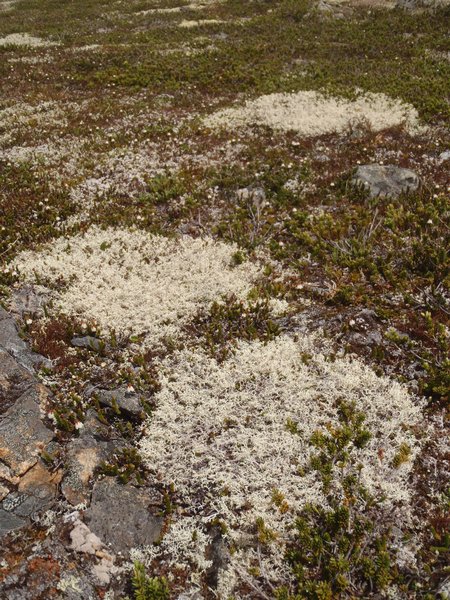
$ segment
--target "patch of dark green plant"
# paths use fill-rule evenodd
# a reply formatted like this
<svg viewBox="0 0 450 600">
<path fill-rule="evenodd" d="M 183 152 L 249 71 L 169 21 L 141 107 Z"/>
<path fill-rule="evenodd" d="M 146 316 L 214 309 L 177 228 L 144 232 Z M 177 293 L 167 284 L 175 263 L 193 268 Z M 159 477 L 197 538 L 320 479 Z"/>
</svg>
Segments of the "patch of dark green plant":
<svg viewBox="0 0 450 600">
<path fill-rule="evenodd" d="M 133 591 L 131 599 L 128 596 L 126 600 L 169 600 L 170 596 L 169 586 L 167 580 L 163 577 L 152 577 L 148 576 L 144 565 L 138 561 L 134 562 L 133 572 L 131 578 L 131 586 Z"/>
<path fill-rule="evenodd" d="M 330 600 L 347 597 L 369 597 L 383 592 L 390 583 L 398 578 L 398 571 L 395 562 L 395 551 L 392 546 L 389 528 L 379 521 L 375 515 L 376 503 L 367 497 L 362 500 L 354 498 L 347 498 L 342 501 L 336 499 L 332 500 L 330 508 L 311 504 L 306 506 L 295 521 L 295 540 L 288 550 L 286 557 L 295 579 L 295 592 L 283 588 L 276 593 L 277 600 Z"/>
<path fill-rule="evenodd" d="M 50 182 L 44 175 L 36 173 L 31 164 L 27 162 L 16 165 L 0 160 L 0 261 L 10 260 L 21 250 L 61 235 L 64 231 L 63 222 L 75 212 L 75 207 L 69 197 L 68 191 L 63 188 L 56 190 L 52 188 Z"/>
<path fill-rule="evenodd" d="M 317 430 L 311 436 L 310 443 L 318 452 L 311 457 L 310 467 L 320 474 L 325 492 L 328 493 L 335 473 L 335 468 L 343 471 L 349 462 L 353 448 L 361 449 L 370 441 L 371 435 L 368 429 L 364 426 L 365 414 L 357 410 L 354 404 L 341 399 L 338 404 L 337 413 L 339 425 L 335 426 L 330 424 L 325 432 Z"/>
<path fill-rule="evenodd" d="M 118 483 L 126 484 L 131 481 L 142 486 L 145 480 L 146 472 L 142 459 L 136 448 L 130 447 L 125 447 L 115 453 L 113 457 L 110 461 L 103 461 L 99 467 L 99 473 L 104 475 L 117 477 Z"/>
<path fill-rule="evenodd" d="M 212 304 L 208 313 L 200 312 L 186 327 L 187 333 L 194 336 L 209 352 L 219 360 L 225 360 L 239 340 L 259 340 L 267 342 L 275 338 L 280 333 L 280 328 L 273 319 L 269 300 L 265 299 L 248 302 L 242 301 L 233 295 L 221 301 Z"/>
</svg>

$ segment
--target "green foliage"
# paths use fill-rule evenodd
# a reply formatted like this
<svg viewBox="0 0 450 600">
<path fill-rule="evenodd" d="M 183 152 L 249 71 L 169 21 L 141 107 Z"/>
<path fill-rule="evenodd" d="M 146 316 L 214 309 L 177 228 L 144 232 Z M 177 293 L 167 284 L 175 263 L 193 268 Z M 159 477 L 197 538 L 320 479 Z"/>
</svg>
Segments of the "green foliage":
<svg viewBox="0 0 450 600">
<path fill-rule="evenodd" d="M 339 426 L 328 426 L 326 432 L 316 431 L 309 440 L 319 452 L 311 458 L 311 467 L 320 473 L 325 492 L 329 492 L 336 468 L 342 469 L 340 480 L 342 486 L 343 500 L 333 493 L 328 496 L 329 507 L 317 504 L 308 504 L 295 521 L 295 541 L 288 549 L 287 558 L 297 582 L 294 596 L 286 587 L 277 591 L 277 600 L 332 600 L 342 597 L 363 597 L 381 591 L 398 575 L 390 548 L 390 534 L 388 526 L 379 523 L 375 516 L 379 506 L 360 483 L 357 466 L 352 465 L 351 455 L 353 450 L 363 448 L 370 439 L 370 433 L 364 426 L 365 415 L 356 409 L 354 404 L 341 400 L 338 407 Z M 295 434 L 295 429 L 290 422 L 287 427 Z"/>
<path fill-rule="evenodd" d="M 233 295 L 220 302 L 214 302 L 207 314 L 199 313 L 186 328 L 189 333 L 199 339 L 208 351 L 219 360 L 224 360 L 229 354 L 238 340 L 259 340 L 267 342 L 275 338 L 279 333 L 279 326 L 273 320 L 271 316 L 270 303 L 268 299 L 260 299 L 246 303 L 239 300 Z"/>
<path fill-rule="evenodd" d="M 133 478 L 135 482 L 139 485 L 143 483 L 145 476 L 145 469 L 141 457 L 136 449 L 131 447 L 126 447 L 115 453 L 114 458 L 112 462 L 102 462 L 99 467 L 99 472 L 108 476 L 116 476 L 119 482 L 123 484 L 128 483 Z"/>
<path fill-rule="evenodd" d="M 291 596 L 281 589 L 279 597 L 291 600 L 330 600 L 345 596 L 353 597 L 355 591 L 359 597 L 365 597 L 368 592 L 382 591 L 397 575 L 389 542 L 389 530 L 385 529 L 380 532 L 373 512 L 370 511 L 371 503 L 366 500 L 358 506 L 356 500 L 347 499 L 342 502 L 333 500 L 329 509 L 316 505 L 308 505 L 296 520 L 296 537 L 295 542 L 286 555 L 296 580 L 296 594 Z"/>
<path fill-rule="evenodd" d="M 362 448 L 369 442 L 371 435 L 369 431 L 364 428 L 365 415 L 356 409 L 354 404 L 341 400 L 338 407 L 338 416 L 340 425 L 336 427 L 329 425 L 326 433 L 319 431 L 314 432 L 311 438 L 310 442 L 319 452 L 311 458 L 311 468 L 318 471 L 321 476 L 325 491 L 329 491 L 335 467 L 343 468 L 347 465 L 353 448 Z"/>
<path fill-rule="evenodd" d="M 134 569 L 132 577 L 132 585 L 134 592 L 133 600 L 169 600 L 170 597 L 168 584 L 165 578 L 155 577 L 148 577 L 146 574 L 144 565 L 137 561 L 134 564 Z"/>
<path fill-rule="evenodd" d="M 256 521 L 257 538 L 261 545 L 265 545 L 269 544 L 275 540 L 277 536 L 271 529 L 267 527 L 263 519 L 260 516 Z"/>
<path fill-rule="evenodd" d="M 402 443 L 399 448 L 393 459 L 392 463 L 394 468 L 398 468 L 404 463 L 409 461 L 411 454 L 411 449 L 409 445 L 405 443 Z"/>
</svg>

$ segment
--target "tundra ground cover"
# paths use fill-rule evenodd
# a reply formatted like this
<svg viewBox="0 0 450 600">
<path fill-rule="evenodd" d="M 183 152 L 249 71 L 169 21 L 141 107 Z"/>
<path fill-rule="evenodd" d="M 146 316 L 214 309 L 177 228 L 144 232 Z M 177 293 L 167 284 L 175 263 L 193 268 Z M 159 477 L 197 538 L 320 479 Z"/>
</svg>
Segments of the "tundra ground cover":
<svg viewBox="0 0 450 600">
<path fill-rule="evenodd" d="M 448 593 L 448 449 L 445 436 L 449 386 L 449 119 L 448 6 L 425 12 L 342 3 L 324 7 L 301 0 L 190 2 L 140 0 L 131 2 L 22 0 L 7 5 L 0 18 L 0 298 L 18 317 L 24 339 L 53 363 L 42 368 L 40 378 L 54 393 L 42 407 L 45 422 L 56 432 L 58 447 L 45 449 L 41 459 L 51 470 L 68 461 L 92 409 L 106 430 L 105 439 L 124 444 L 87 478 L 91 487 L 105 475 L 144 492 L 165 523 L 157 543 L 136 545 L 130 556 L 109 548 L 115 561 L 108 580 L 88 575 L 92 597 L 118 598 L 134 593 L 129 584 L 130 559 L 138 558 L 151 578 L 147 586 L 138 565 L 134 590 L 148 588 L 149 597 L 262 598 L 445 598 Z M 44 543 L 55 544 L 54 529 L 43 523 L 6 538 L 0 585 L 7 597 L 33 597 L 31 574 L 15 576 L 19 563 Z M 418 190 L 392 198 L 373 198 L 350 183 L 355 166 L 368 163 L 391 164 L 415 170 L 422 182 Z M 126 412 L 115 399 L 105 406 L 95 391 L 104 388 L 143 395 L 142 414 Z M 54 598 L 70 581 L 72 590 L 82 589 L 87 567 L 79 562 L 75 577 L 63 562 L 51 577 Z M 55 520 L 66 532 L 72 509 L 65 472 Z M 24 288 L 45 299 L 45 309 L 20 303 Z"/>
</svg>

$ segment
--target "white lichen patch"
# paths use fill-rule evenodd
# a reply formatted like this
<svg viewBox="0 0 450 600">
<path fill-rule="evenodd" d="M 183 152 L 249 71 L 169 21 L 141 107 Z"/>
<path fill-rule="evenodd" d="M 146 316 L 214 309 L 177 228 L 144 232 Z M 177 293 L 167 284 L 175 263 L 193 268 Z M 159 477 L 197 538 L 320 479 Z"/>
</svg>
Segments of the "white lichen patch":
<svg viewBox="0 0 450 600">
<path fill-rule="evenodd" d="M 333 97 L 329 97 L 314 91 L 302 91 L 295 93 L 277 93 L 263 96 L 247 102 L 242 106 L 237 106 L 222 110 L 207 117 L 204 121 L 205 125 L 212 128 L 221 127 L 241 127 L 251 125 L 261 125 L 284 131 L 296 131 L 305 136 L 313 136 L 336 132 L 343 132 L 350 126 L 365 123 L 375 130 L 379 130 L 404 123 L 411 130 L 418 128 L 418 114 L 415 108 L 382 94 L 365 94 L 352 101 Z"/>
<path fill-rule="evenodd" d="M 179 27 L 182 28 L 189 29 L 202 26 L 209 25 L 223 24 L 224 22 L 223 20 L 211 19 L 204 19 L 200 20 L 183 20 L 179 23 Z"/>
<path fill-rule="evenodd" d="M 320 474 L 308 468 L 312 454 L 317 452 L 309 440 L 315 431 L 329 432 L 339 427 L 338 404 L 341 399 L 354 404 L 365 416 L 365 426 L 371 433 L 370 441 L 363 449 L 352 448 L 352 460 L 344 470 L 335 467 L 332 487 L 335 498 L 344 497 L 340 482 L 347 469 L 361 465 L 360 481 L 396 518 L 399 526 L 410 519 L 411 492 L 407 480 L 420 445 L 410 429 L 421 420 L 421 405 L 399 384 L 376 374 L 357 359 L 343 358 L 331 361 L 320 351 L 319 338 L 305 337 L 297 341 L 286 335 L 265 345 L 259 342 L 241 343 L 235 355 L 220 364 L 201 351 L 183 350 L 162 362 L 160 371 L 162 387 L 156 398 L 157 408 L 146 425 L 140 448 L 146 464 L 162 482 L 173 485 L 184 506 L 195 507 L 196 521 L 186 519 L 184 525 L 191 533 L 215 517 L 223 520 L 228 528 L 228 536 L 238 550 L 223 581 L 239 581 L 241 572 L 256 561 L 255 523 L 260 516 L 277 537 L 271 550 L 264 551 L 263 564 L 269 581 L 282 582 L 287 569 L 283 562 L 283 547 L 292 534 L 290 527 L 297 512 L 309 502 L 327 506 Z M 154 558 L 169 560 L 173 550 L 179 552 L 179 545 L 173 549 L 169 537 L 162 547 L 143 550 L 149 562 Z M 407 444 L 411 450 L 410 460 L 396 469 L 393 465 L 394 456 L 402 444 Z M 289 508 L 283 513 L 271 500 L 275 489 L 282 495 Z M 177 531 L 184 528 L 180 521 Z M 313 358 L 304 361 L 305 354 Z"/>
<path fill-rule="evenodd" d="M 10 34 L 0 39 L 0 46 L 22 46 L 35 48 L 38 47 L 45 47 L 54 46 L 58 44 L 52 41 L 33 36 L 27 33 L 13 33 L 15 34 Z"/>
<path fill-rule="evenodd" d="M 245 298 L 260 272 L 260 267 L 249 262 L 236 266 L 232 265 L 236 246 L 205 239 L 194 239 L 187 236 L 176 240 L 125 229 L 113 229 L 103 230 L 93 227 L 84 235 L 58 239 L 41 252 L 24 252 L 14 261 L 25 281 L 44 280 L 50 285 L 64 281 L 67 286 L 61 291 L 53 291 L 55 307 L 64 313 L 95 319 L 104 329 L 145 335 L 146 341 L 155 343 L 163 336 L 177 337 L 182 325 L 199 310 L 224 295 L 233 294 L 241 298 Z"/>
<path fill-rule="evenodd" d="M 46 101 L 34 105 L 22 102 L 9 106 L 0 110 L 0 143 L 8 142 L 17 131 L 18 128 L 23 129 L 36 129 L 62 127 L 67 126 L 67 120 L 65 110 L 55 102 L 51 101 Z"/>
<path fill-rule="evenodd" d="M 28 64 L 32 65 L 45 64 L 49 64 L 55 61 L 55 57 L 49 54 L 43 54 L 45 55 L 29 56 L 13 57 L 7 60 L 11 63 L 14 64 L 20 63 L 18 64 Z"/>
<path fill-rule="evenodd" d="M 14 0 L 2 0 L 4 1 L 0 1 L 0 12 L 8 12 L 13 10 L 16 3 L 16 1 Z"/>
<path fill-rule="evenodd" d="M 137 560 L 143 560 L 147 562 L 166 552 L 170 552 L 170 566 L 183 569 L 190 569 L 193 565 L 198 573 L 202 573 L 211 566 L 212 562 L 205 557 L 208 544 L 210 543 L 210 537 L 206 534 L 196 518 L 192 517 L 184 517 L 186 518 L 176 521 L 163 538 L 160 545 L 147 548 L 143 551 L 139 549 L 132 549 L 131 558 Z"/>
</svg>

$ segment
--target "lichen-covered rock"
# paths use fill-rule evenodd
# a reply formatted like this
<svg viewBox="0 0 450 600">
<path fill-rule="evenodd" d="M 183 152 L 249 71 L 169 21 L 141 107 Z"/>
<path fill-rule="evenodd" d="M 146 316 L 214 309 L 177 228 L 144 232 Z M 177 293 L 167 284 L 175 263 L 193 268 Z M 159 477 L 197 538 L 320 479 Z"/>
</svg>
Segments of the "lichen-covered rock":
<svg viewBox="0 0 450 600">
<path fill-rule="evenodd" d="M 95 469 L 99 466 L 101 462 L 107 459 L 109 453 L 107 442 L 101 442 L 96 440 L 94 436 L 87 434 L 71 440 L 67 447 L 66 452 L 65 466 L 66 466 L 64 479 L 61 488 L 64 495 L 70 504 L 75 506 L 82 503 L 88 503 L 90 496 L 90 481 L 94 474 Z"/>
<path fill-rule="evenodd" d="M 99 390 L 96 392 L 100 405 L 116 408 L 127 415 L 138 418 L 145 415 L 142 404 L 137 394 L 133 392 L 129 392 L 126 387 L 121 387 L 114 390 Z"/>
<path fill-rule="evenodd" d="M 368 164 L 359 166 L 356 171 L 352 179 L 353 184 L 357 186 L 361 186 L 367 190 L 371 198 L 382 196 L 396 197 L 403 192 L 415 191 L 419 186 L 419 178 L 415 172 L 411 170 L 389 165 Z"/>
<path fill-rule="evenodd" d="M 48 509 L 53 503 L 58 491 L 58 486 L 61 480 L 62 473 L 60 469 L 51 473 L 40 461 L 22 477 L 18 486 L 18 493 L 25 499 L 15 512 L 16 515 L 23 516 L 31 516 L 35 513 Z"/>
<path fill-rule="evenodd" d="M 35 386 L 25 391 L 5 413 L 0 422 L 0 458 L 11 470 L 13 475 L 22 475 L 36 463 L 43 449 L 54 437 L 53 432 L 41 421 L 41 404 L 46 398 L 47 391 L 42 385 L 36 384 Z"/>
<path fill-rule="evenodd" d="M 31 351 L 25 342 L 20 337 L 14 319 L 7 311 L 0 306 L 0 347 L 18 361 L 18 363 L 32 373 L 35 366 L 40 364 L 44 364 L 49 367 L 51 362 L 39 355 Z M 0 362 L 0 372 L 1 368 L 2 362 Z"/>
<path fill-rule="evenodd" d="M 115 552 L 126 552 L 134 547 L 142 545 L 150 545 L 157 541 L 161 534 L 163 523 L 163 518 L 154 514 L 149 510 L 150 498 L 149 491 L 136 488 L 130 485 L 121 485 L 113 478 L 108 477 L 96 483 L 93 489 L 90 508 L 85 513 L 86 522 L 90 529 L 106 544 L 110 544 Z"/>
<path fill-rule="evenodd" d="M 0 538 L 7 533 L 14 530 L 22 528 L 27 523 L 26 519 L 17 516 L 13 513 L 0 508 Z"/>
<path fill-rule="evenodd" d="M 22 366 L 7 352 L 0 348 L 0 414 L 6 412 L 22 394 L 28 390 L 35 382 L 31 373 Z"/>
</svg>

